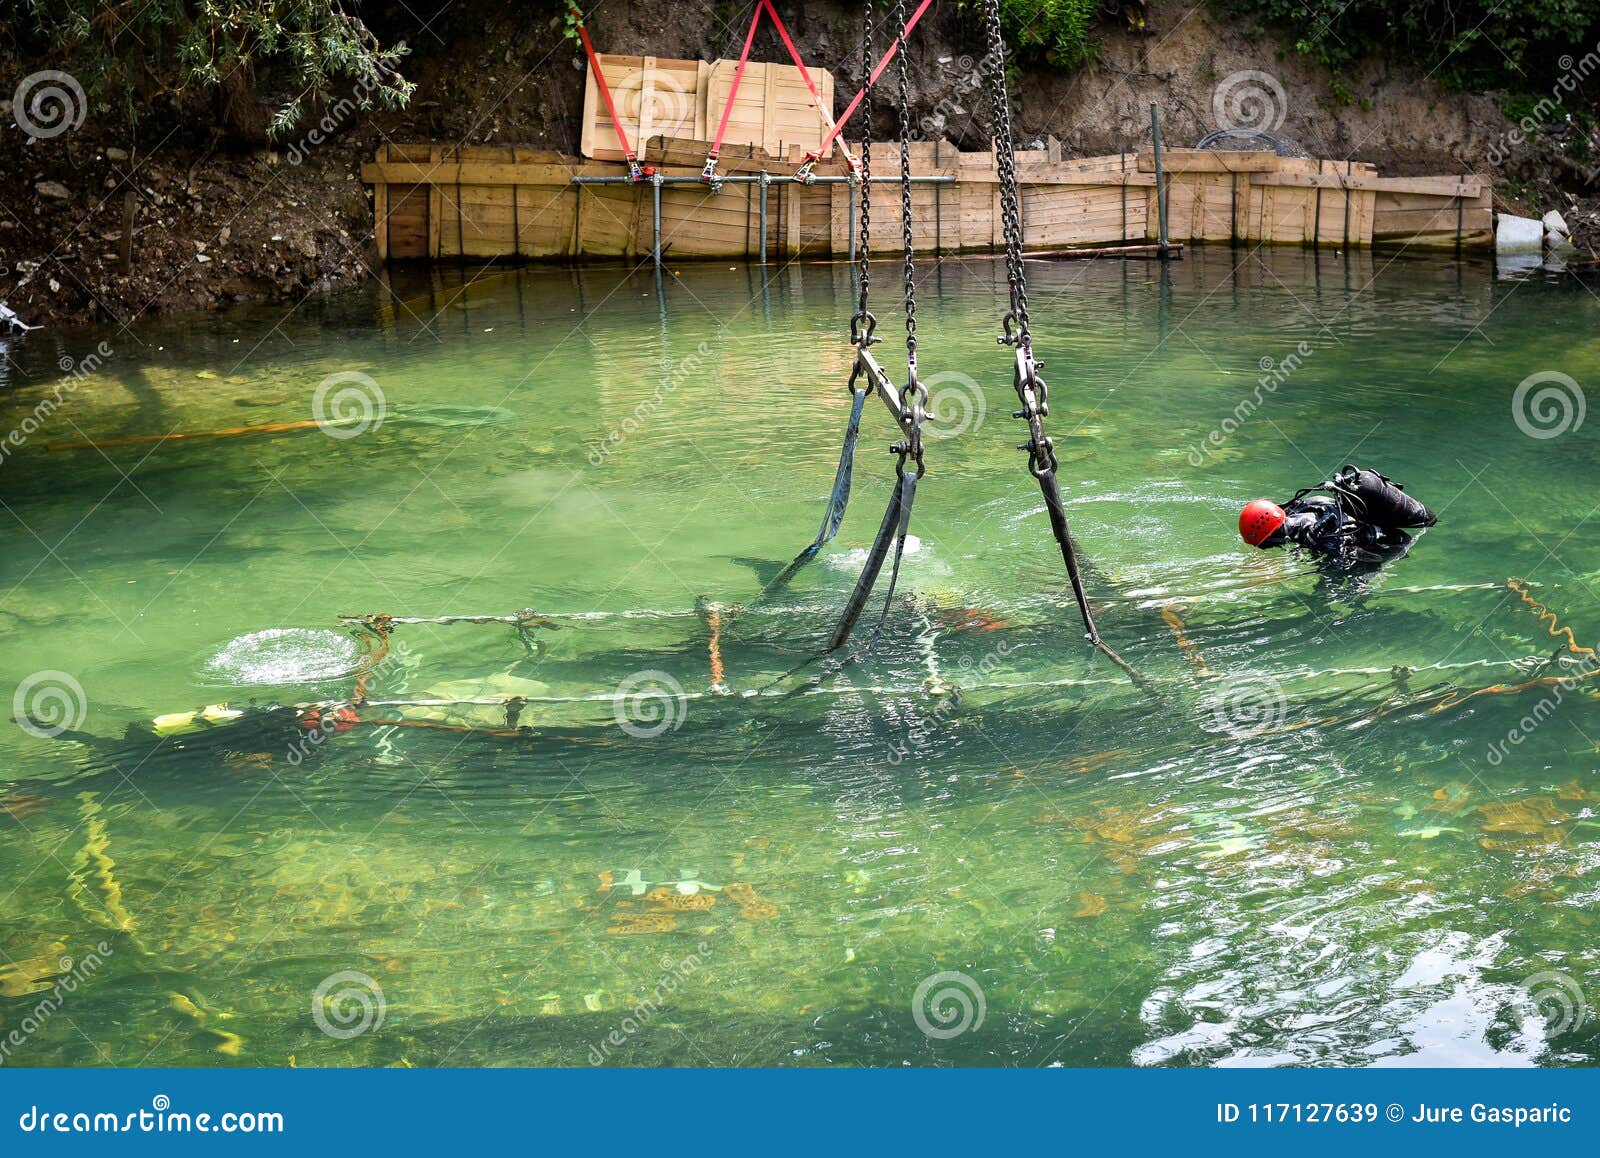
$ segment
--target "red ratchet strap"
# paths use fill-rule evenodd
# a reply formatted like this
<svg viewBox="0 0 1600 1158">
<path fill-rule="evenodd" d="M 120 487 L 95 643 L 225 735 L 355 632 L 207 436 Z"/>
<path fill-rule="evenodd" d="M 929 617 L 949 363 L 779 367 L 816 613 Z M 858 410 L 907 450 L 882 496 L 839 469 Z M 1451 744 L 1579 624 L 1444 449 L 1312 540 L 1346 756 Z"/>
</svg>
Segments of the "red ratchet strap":
<svg viewBox="0 0 1600 1158">
<path fill-rule="evenodd" d="M 826 128 L 833 129 L 834 123 L 830 111 L 823 101 L 821 96 L 792 40 L 788 31 L 771 0 L 760 0 L 761 6 L 765 8 L 780 36 L 810 94 Z M 859 164 L 841 142 L 841 148 L 852 171 L 859 170 Z"/>
<path fill-rule="evenodd" d="M 631 179 L 638 183 L 650 176 L 650 172 L 640 167 L 635 153 L 629 143 L 622 120 L 618 113 L 610 90 L 582 20 L 581 12 L 575 4 L 569 4 L 569 9 L 573 17 L 583 46 L 625 158 Z"/>
<path fill-rule="evenodd" d="M 701 180 L 709 184 L 717 184 L 715 166 L 741 81 L 747 65 L 753 42 L 760 20 L 765 0 L 758 0 L 742 51 L 713 143 L 701 175 Z"/>
<path fill-rule="evenodd" d="M 856 111 L 861 103 L 898 51 L 901 39 L 898 35 L 888 50 L 873 69 L 867 82 L 857 94 L 838 121 L 830 130 L 817 151 L 807 153 L 804 162 L 794 175 L 794 180 L 800 183 L 810 183 L 812 167 L 827 151 Z M 931 5 L 932 0 L 923 0 L 905 25 L 904 35 L 908 36 Z"/>
</svg>

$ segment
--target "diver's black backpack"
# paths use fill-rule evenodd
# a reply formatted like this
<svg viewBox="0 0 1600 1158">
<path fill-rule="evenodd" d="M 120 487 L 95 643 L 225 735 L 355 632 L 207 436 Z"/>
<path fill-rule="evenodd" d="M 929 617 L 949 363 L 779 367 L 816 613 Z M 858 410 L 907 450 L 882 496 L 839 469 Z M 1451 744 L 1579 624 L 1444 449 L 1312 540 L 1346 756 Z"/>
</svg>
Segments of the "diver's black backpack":
<svg viewBox="0 0 1600 1158">
<path fill-rule="evenodd" d="M 1404 486 L 1377 472 L 1347 464 L 1328 482 L 1327 487 L 1337 494 L 1350 515 L 1387 529 L 1426 528 L 1437 524 L 1437 516 L 1422 503 L 1404 492 Z"/>
</svg>

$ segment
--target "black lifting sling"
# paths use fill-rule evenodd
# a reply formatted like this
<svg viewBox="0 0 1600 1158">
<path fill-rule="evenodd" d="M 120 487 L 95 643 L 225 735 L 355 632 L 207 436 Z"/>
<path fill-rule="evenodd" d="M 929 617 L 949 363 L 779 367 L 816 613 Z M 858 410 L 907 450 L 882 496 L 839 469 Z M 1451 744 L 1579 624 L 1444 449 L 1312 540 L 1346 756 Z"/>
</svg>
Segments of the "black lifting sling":
<svg viewBox="0 0 1600 1158">
<path fill-rule="evenodd" d="M 863 611 L 892 547 L 894 562 L 879 624 L 880 629 L 889 614 L 900 567 L 918 481 L 925 472 L 922 431 L 928 394 L 918 377 L 912 204 L 911 199 L 909 87 L 905 39 L 907 30 L 904 0 L 897 0 L 897 73 L 900 131 L 900 167 L 907 372 L 898 400 L 898 416 L 904 437 L 890 449 L 896 456 L 896 484 L 864 566 L 826 650 L 835 651 L 848 640 Z M 862 375 L 887 387 L 887 378 L 868 352 L 876 319 L 867 310 L 866 247 L 868 172 L 863 184 L 861 291 L 858 312 L 851 322 L 852 338 L 857 347 L 857 363 L 852 375 L 852 387 Z M 871 7 L 869 2 L 865 18 L 870 29 Z M 868 156 L 863 142 L 863 165 Z"/>
<path fill-rule="evenodd" d="M 1028 423 L 1029 439 L 1021 448 L 1029 454 L 1029 470 L 1039 483 L 1048 515 L 1090 643 L 1136 680 L 1144 677 L 1101 639 L 1092 616 L 1071 537 L 1056 472 L 1059 464 L 1042 421 L 1049 413 L 1048 390 L 1033 356 L 1023 258 L 1018 186 L 1005 73 L 1005 51 L 998 0 L 982 0 L 987 35 L 995 153 L 1000 189 L 1010 307 L 1003 319 L 1003 332 L 998 341 L 1015 349 L 1013 384 L 1022 408 L 1015 415 Z"/>
<path fill-rule="evenodd" d="M 872 5 L 869 1 L 864 8 L 862 35 L 862 71 L 868 79 L 864 94 L 866 132 L 861 145 L 860 160 L 861 172 L 859 229 L 860 235 L 857 262 L 858 304 L 850 323 L 850 340 L 857 352 L 847 385 L 853 399 L 832 490 L 816 538 L 758 593 L 755 602 L 761 602 L 786 586 L 796 573 L 818 553 L 836 534 L 842 524 L 851 491 L 854 457 L 865 401 L 880 380 L 887 384 L 885 376 L 867 350 L 877 339 L 872 335 L 877 319 L 869 312 L 871 180 L 870 128 L 872 113 Z"/>
</svg>

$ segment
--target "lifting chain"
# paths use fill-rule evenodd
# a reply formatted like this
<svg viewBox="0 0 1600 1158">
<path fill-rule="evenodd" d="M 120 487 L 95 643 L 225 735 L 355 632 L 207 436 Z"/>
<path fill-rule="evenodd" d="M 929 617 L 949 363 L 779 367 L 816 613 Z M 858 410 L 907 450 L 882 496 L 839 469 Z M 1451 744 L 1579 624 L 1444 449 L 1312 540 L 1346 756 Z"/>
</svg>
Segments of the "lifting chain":
<svg viewBox="0 0 1600 1158">
<path fill-rule="evenodd" d="M 998 0 L 982 0 L 988 46 L 995 156 L 999 182 L 1010 307 L 1003 319 L 1003 333 L 997 340 L 1018 350 L 1014 385 L 1022 407 L 1013 416 L 1027 421 L 1031 437 L 1019 448 L 1029 453 L 1029 471 L 1040 481 L 1053 476 L 1059 465 L 1051 438 L 1044 433 L 1042 419 L 1049 414 L 1048 386 L 1038 372 L 1044 365 L 1033 358 L 1028 301 L 1023 259 L 1019 193 L 1006 80 L 1006 58 Z"/>
<path fill-rule="evenodd" d="M 899 140 L 903 254 L 904 297 L 907 358 L 907 376 L 900 393 L 901 410 L 906 422 L 906 437 L 892 449 L 899 456 L 896 467 L 897 476 L 904 476 L 907 460 L 914 460 L 919 479 L 925 472 L 922 430 L 928 398 L 927 389 L 918 378 L 912 193 L 910 155 L 910 105 L 905 0 L 896 0 L 897 38 L 897 73 L 900 128 Z"/>
<path fill-rule="evenodd" d="M 1044 433 L 1043 420 L 1049 413 L 1048 388 L 1039 373 L 1043 363 L 1034 361 L 1023 259 L 1020 196 L 1006 80 L 1006 56 L 998 0 L 981 0 L 988 45 L 987 65 L 992 79 L 990 90 L 997 175 L 999 180 L 1010 304 L 998 342 L 1014 348 L 1014 387 L 1021 406 L 1013 415 L 1027 422 L 1030 439 L 1018 448 L 1028 453 L 1030 472 L 1039 484 L 1049 518 L 1082 618 L 1087 640 L 1137 682 L 1145 683 L 1143 675 L 1101 640 L 1092 615 L 1072 539 L 1056 473 L 1059 465 L 1050 437 Z"/>
<path fill-rule="evenodd" d="M 878 340 L 873 337 L 876 320 L 869 310 L 870 263 L 871 185 L 871 127 L 873 111 L 872 59 L 873 7 L 871 0 L 867 0 L 863 10 L 862 45 L 862 69 L 866 82 L 864 101 L 863 135 L 860 152 L 860 185 L 859 244 L 857 270 L 858 292 L 858 309 L 850 321 L 851 343 L 864 350 Z"/>
<path fill-rule="evenodd" d="M 1001 340 L 1003 344 L 1031 347 L 1027 293 L 1022 261 L 1022 241 L 1017 178 L 1006 79 L 1006 58 L 998 0 L 983 0 L 989 55 L 988 64 L 992 78 L 991 97 L 995 154 L 1001 196 L 1002 220 L 1010 298 L 1010 310 L 1004 319 L 1005 335 Z"/>
<path fill-rule="evenodd" d="M 911 201 L 909 84 L 905 46 L 907 30 L 905 0 L 896 0 L 895 54 L 900 62 L 898 75 L 900 172 L 906 325 L 907 378 L 897 398 L 902 439 L 889 449 L 897 456 L 895 486 L 872 546 L 824 654 L 834 652 L 848 640 L 868 601 L 884 565 L 892 555 L 893 563 L 878 627 L 879 632 L 890 613 L 907 536 L 917 484 L 926 471 L 921 434 L 929 395 L 917 376 L 913 218 Z M 881 382 L 885 377 L 865 350 L 871 339 L 872 315 L 866 311 L 868 192 L 870 185 L 870 108 L 862 148 L 863 174 L 861 276 L 860 308 L 852 321 L 852 339 L 859 349 L 851 379 L 852 390 L 864 374 Z M 869 81 L 864 93 L 870 101 L 872 10 L 867 2 L 863 43 L 863 66 Z M 854 397 L 858 409 L 867 387 Z M 859 409 L 853 411 L 851 433 L 859 413 Z M 908 459 L 915 462 L 915 471 L 907 471 Z"/>
</svg>

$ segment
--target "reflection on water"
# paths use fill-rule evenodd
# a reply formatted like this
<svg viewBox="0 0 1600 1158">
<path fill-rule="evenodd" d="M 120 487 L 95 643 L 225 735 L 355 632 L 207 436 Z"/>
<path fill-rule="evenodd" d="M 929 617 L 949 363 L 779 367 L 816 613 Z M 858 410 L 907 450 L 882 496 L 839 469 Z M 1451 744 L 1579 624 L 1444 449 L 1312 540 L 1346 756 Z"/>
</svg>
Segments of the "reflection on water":
<svg viewBox="0 0 1600 1158">
<path fill-rule="evenodd" d="M 1600 632 L 1600 553 L 1581 527 L 1600 504 L 1589 428 L 1530 438 L 1511 414 L 1517 383 L 1542 370 L 1596 382 L 1595 298 L 1577 283 L 1496 283 L 1487 268 L 1385 256 L 1198 250 L 1181 263 L 1034 263 L 1029 274 L 1065 495 L 1104 635 L 1155 684 L 1142 690 L 1088 652 L 1011 419 L 996 262 L 948 260 L 921 279 L 923 376 L 950 371 L 950 427 L 931 440 L 900 592 L 876 645 L 847 664 L 806 662 L 830 631 L 888 495 L 892 433 L 881 411 L 867 411 L 849 519 L 823 556 L 767 605 L 741 607 L 815 533 L 848 408 L 847 267 L 685 268 L 662 286 L 619 270 L 397 276 L 390 290 L 106 334 L 114 353 L 0 469 L 8 536 L 0 614 L 5 678 L 74 729 L 56 740 L 9 728 L 0 791 L 0 1031 L 27 1030 L 7 1064 L 1499 1064 L 1594 1064 L 1600 1057 L 1594 879 L 1600 856 L 1590 644 Z M 1444 515 L 1408 558 L 1385 573 L 1343 582 L 1285 554 L 1246 553 L 1232 526 L 1243 501 L 1315 483 L 1347 460 L 1380 466 Z M 14 427 L 58 381 L 57 361 L 101 336 L 18 343 L 0 418 Z M 320 383 L 359 374 L 384 420 L 341 438 L 308 423 Z M 370 707 L 312 728 L 281 704 L 347 697 L 359 668 Z M 499 622 L 399 623 L 385 639 L 339 615 L 500 616 Z M 93 954 L 96 967 L 43 1019 L 37 1005 Z M 49 451 L 48 443 L 147 439 L 98 451 Z M 147 435 L 246 431 L 156 444 Z"/>
</svg>

